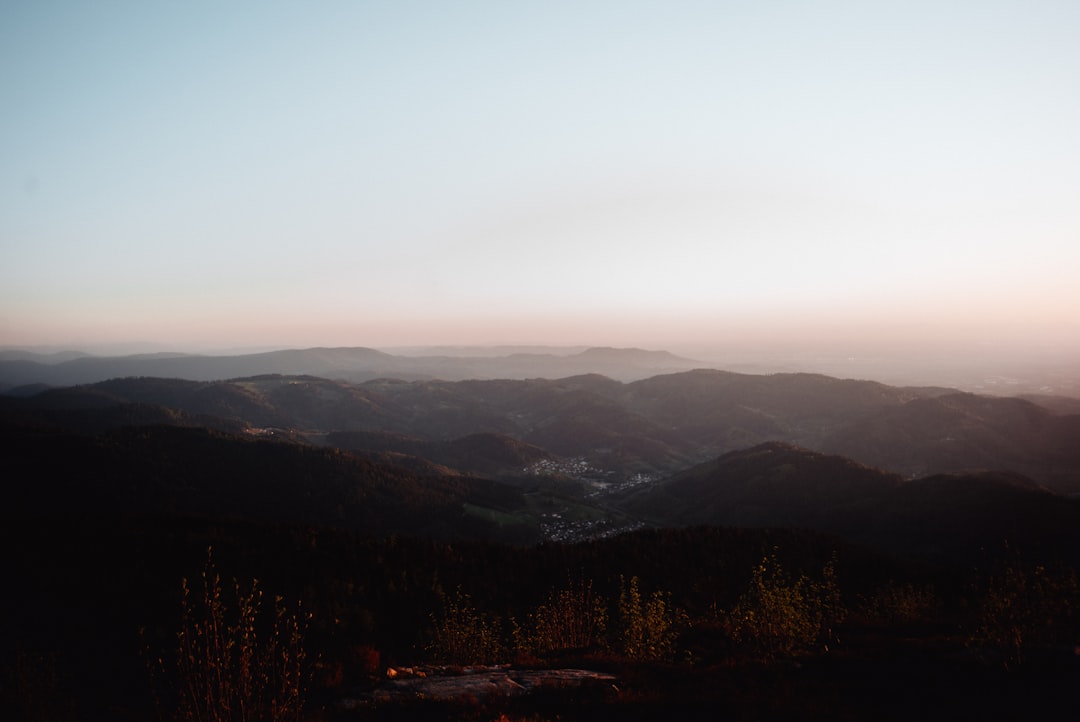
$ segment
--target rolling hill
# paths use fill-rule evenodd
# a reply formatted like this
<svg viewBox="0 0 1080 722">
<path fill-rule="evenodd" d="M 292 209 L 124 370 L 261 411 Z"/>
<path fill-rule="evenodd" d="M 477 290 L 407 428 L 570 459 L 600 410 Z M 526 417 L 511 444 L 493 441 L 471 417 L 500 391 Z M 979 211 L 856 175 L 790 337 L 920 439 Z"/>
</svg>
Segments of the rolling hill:
<svg viewBox="0 0 1080 722">
<path fill-rule="evenodd" d="M 818 453 L 787 444 L 771 442 L 731 453 L 681 472 L 660 483 L 626 496 L 623 506 L 662 527 L 702 525 L 768 528 L 800 528 L 829 533 L 894 554 L 975 563 L 990 550 L 1000 550 L 1005 543 L 1039 558 L 1060 558 L 1072 563 L 1080 562 L 1080 502 L 1053 492 L 1018 474 L 996 472 L 937 475 L 910 481 L 842 457 Z"/>
<path fill-rule="evenodd" d="M 339 450 L 284 441 L 249 438 L 207 429 L 157 425 L 121 428 L 90 435 L 25 426 L 0 426 L 6 444 L 3 517 L 25 523 L 33 519 L 170 519 L 197 522 L 249 522 L 330 527 L 354 531 L 371 537 L 406 534 L 444 538 L 483 538 L 522 541 L 538 540 L 537 526 L 529 524 L 524 496 L 512 487 L 492 481 L 460 476 L 419 475 L 399 467 L 376 463 Z M 505 523 L 491 522 L 496 512 Z"/>
<path fill-rule="evenodd" d="M 1030 476 L 1049 486 L 1071 492 L 1080 491 L 1076 471 L 1080 466 L 1080 415 L 1058 415 L 1027 400 L 955 393 L 915 400 L 845 425 L 822 438 L 817 447 L 911 476 L 934 473 L 953 473 L 976 469 L 1006 469 Z"/>
</svg>

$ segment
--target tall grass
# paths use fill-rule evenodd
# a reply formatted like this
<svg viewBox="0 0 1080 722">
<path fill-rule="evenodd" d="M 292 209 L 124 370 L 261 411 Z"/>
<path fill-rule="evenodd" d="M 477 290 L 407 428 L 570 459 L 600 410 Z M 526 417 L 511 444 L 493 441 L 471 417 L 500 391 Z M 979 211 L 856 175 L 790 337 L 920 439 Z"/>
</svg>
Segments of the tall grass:
<svg viewBox="0 0 1080 722">
<path fill-rule="evenodd" d="M 266 615 L 263 609 L 263 592 L 257 579 L 245 585 L 233 579 L 231 600 L 227 600 L 221 578 L 213 564 L 212 553 L 208 552 L 198 591 L 194 591 L 186 578 L 181 581 L 181 616 L 174 654 L 157 658 L 155 666 L 161 680 L 172 680 L 172 693 L 158 699 L 162 718 L 183 722 L 297 722 L 301 721 L 310 672 L 304 638 L 310 615 L 303 613 L 299 605 L 291 612 L 279 595 Z"/>
<path fill-rule="evenodd" d="M 564 588 L 550 592 L 546 601 L 529 614 L 523 625 L 514 624 L 514 643 L 519 653 L 531 655 L 573 650 L 595 649 L 604 646 L 608 621 L 607 600 L 593 591 L 592 581 L 579 581 Z"/>
</svg>

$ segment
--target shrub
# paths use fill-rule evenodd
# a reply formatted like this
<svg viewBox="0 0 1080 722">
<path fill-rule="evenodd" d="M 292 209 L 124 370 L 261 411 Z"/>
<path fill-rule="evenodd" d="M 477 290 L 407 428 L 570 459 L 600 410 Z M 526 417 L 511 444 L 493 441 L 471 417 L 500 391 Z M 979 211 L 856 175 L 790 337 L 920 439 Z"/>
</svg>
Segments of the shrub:
<svg viewBox="0 0 1080 722">
<path fill-rule="evenodd" d="M 932 585 L 919 586 L 909 583 L 903 584 L 890 580 L 883 585 L 876 588 L 870 597 L 860 597 L 861 614 L 869 621 L 885 624 L 908 623 L 930 619 L 940 607 L 941 603 Z"/>
<path fill-rule="evenodd" d="M 480 612 L 474 607 L 471 596 L 462 592 L 459 586 L 453 597 L 445 596 L 442 617 L 431 616 L 434 626 L 434 636 L 426 650 L 436 661 L 453 664 L 476 664 L 497 662 L 505 657 L 506 651 L 501 638 L 501 625 L 498 620 Z"/>
<path fill-rule="evenodd" d="M 550 593 L 545 603 L 540 605 L 528 618 L 527 629 L 515 625 L 514 632 L 515 644 L 519 652 L 527 654 L 542 654 L 567 650 L 593 648 L 603 645 L 607 624 L 607 602 L 601 596 L 594 594 L 592 581 L 576 583 Z"/>
<path fill-rule="evenodd" d="M 846 620 L 848 611 L 844 604 L 836 574 L 836 559 L 835 554 L 823 567 L 820 580 L 808 580 L 804 582 L 806 589 L 805 596 L 812 622 L 817 628 L 817 641 L 827 653 L 830 644 L 837 640 L 836 628 Z"/>
<path fill-rule="evenodd" d="M 785 572 L 773 552 L 764 556 L 754 569 L 748 586 L 729 615 L 729 624 L 735 641 L 756 656 L 768 660 L 810 650 L 819 644 L 826 651 L 835 637 L 835 627 L 844 621 L 846 615 L 835 573 L 835 559 L 826 564 L 818 581 L 808 579 L 804 574 L 794 581 Z"/>
<path fill-rule="evenodd" d="M 628 583 L 620 576 L 619 621 L 619 639 L 621 652 L 630 659 L 647 660 L 669 660 L 674 657 L 679 632 L 686 620 L 686 615 L 671 604 L 669 593 L 655 590 L 643 604 L 638 579 L 635 575 Z"/>
<path fill-rule="evenodd" d="M 1080 582 L 1074 569 L 1049 569 L 1040 565 L 1028 570 L 1017 555 L 1009 554 L 998 571 L 989 578 L 981 603 L 978 625 L 970 640 L 976 646 L 999 653 L 1006 670 L 1024 664 L 1027 650 L 1036 647 L 1080 642 Z"/>
<path fill-rule="evenodd" d="M 288 611 L 281 597 L 275 597 L 271 619 L 266 621 L 261 613 L 263 593 L 255 579 L 245 589 L 235 579 L 233 585 L 235 608 L 231 609 L 226 602 L 220 576 L 213 566 L 212 553 L 208 552 L 207 563 L 202 574 L 201 595 L 193 594 L 186 578 L 182 580 L 181 617 L 174 662 L 176 675 L 175 712 L 169 716 L 179 721 L 220 722 L 279 722 L 300 720 L 310 675 L 304 641 L 309 615 Z M 159 673 L 165 674 L 165 660 L 159 657 L 154 666 Z"/>
</svg>

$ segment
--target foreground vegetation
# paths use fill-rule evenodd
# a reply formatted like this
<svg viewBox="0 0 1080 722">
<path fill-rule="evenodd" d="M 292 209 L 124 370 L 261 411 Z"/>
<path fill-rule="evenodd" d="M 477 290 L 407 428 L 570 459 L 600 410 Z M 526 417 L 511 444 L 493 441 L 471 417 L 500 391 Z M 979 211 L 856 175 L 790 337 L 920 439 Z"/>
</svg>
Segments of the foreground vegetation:
<svg viewBox="0 0 1080 722">
<path fill-rule="evenodd" d="M 387 537 L 379 540 L 316 527 L 112 519 L 50 525 L 8 525 L 2 542 L 12 553 L 14 592 L 4 599 L 4 719 L 342 720 L 347 719 L 585 719 L 612 712 L 629 719 L 664 719 L 674 710 L 695 719 L 697 705 L 714 705 L 715 718 L 863 718 L 869 713 L 906 718 L 911 702 L 898 703 L 917 685 L 937 705 L 916 716 L 945 719 L 960 705 L 986 705 L 982 718 L 997 718 L 1018 705 L 1041 707 L 1064 695 L 1078 671 L 1073 646 L 1080 641 L 1080 589 L 1074 569 L 1002 546 L 976 568 L 936 567 L 891 559 L 822 535 L 788 530 L 692 529 L 642 532 L 575 545 L 510 546 L 494 543 Z M 390 668 L 425 666 L 451 671 L 478 664 L 597 669 L 615 675 L 617 684 L 516 697 L 375 701 Z"/>
</svg>

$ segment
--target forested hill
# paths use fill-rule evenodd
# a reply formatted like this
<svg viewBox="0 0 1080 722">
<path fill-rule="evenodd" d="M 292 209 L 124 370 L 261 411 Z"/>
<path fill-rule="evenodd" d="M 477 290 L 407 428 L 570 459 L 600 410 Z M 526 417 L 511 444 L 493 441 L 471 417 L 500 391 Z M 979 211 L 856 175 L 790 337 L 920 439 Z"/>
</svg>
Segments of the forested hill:
<svg viewBox="0 0 1080 722">
<path fill-rule="evenodd" d="M 9 424 L 1 430 L 6 445 L 3 516 L 10 519 L 158 518 L 313 525 L 353 530 L 374 537 L 403 533 L 446 538 L 494 538 L 532 542 L 538 538 L 535 526 L 524 524 L 496 525 L 483 513 L 469 513 L 470 508 L 511 517 L 525 506 L 520 491 L 496 482 L 459 476 L 420 476 L 399 467 L 375 463 L 332 448 L 247 438 L 206 429 L 169 426 L 127 427 L 92 436 Z"/>
<path fill-rule="evenodd" d="M 561 382 L 378 383 L 360 386 L 312 378 L 258 377 L 223 385 L 146 379 L 117 381 L 1 403 L 8 464 L 6 513 L 15 518 L 139 517 L 317 525 L 356 531 L 374 537 L 392 534 L 528 542 L 593 538 L 646 525 L 668 527 L 695 525 L 813 529 L 902 556 L 970 561 L 1006 539 L 1041 558 L 1073 558 L 1080 549 L 1080 504 L 1008 469 L 907 477 L 845 458 L 771 440 L 694 465 L 687 460 L 705 452 L 690 441 L 703 433 L 701 424 L 685 436 L 615 402 L 610 393 L 624 386 L 599 377 L 579 377 Z M 261 421 L 349 424 L 351 419 L 406 429 L 411 419 L 427 437 L 386 431 L 331 431 L 247 425 L 241 418 L 209 415 L 239 410 Z M 618 473 L 599 466 L 615 459 L 627 469 L 673 467 L 671 474 Z M 476 432 L 445 440 L 431 439 L 432 432 L 495 427 L 503 432 Z M 856 386 L 836 403 L 850 410 L 869 389 Z M 145 403 L 158 397 L 190 408 L 187 413 Z M 709 418 L 687 400 L 687 419 Z M 815 405 L 804 401 L 796 418 L 805 422 Z M 217 429 L 199 426 L 198 419 L 217 419 Z M 1071 420 L 1038 412 L 1029 418 Z M 567 458 L 567 448 L 588 456 Z M 138 402 L 120 402 L 120 391 Z M 811 385 L 834 382 L 811 377 Z M 581 387 L 606 389 L 603 395 Z"/>
<path fill-rule="evenodd" d="M 897 555 L 975 563 L 989 550 L 1006 542 L 1036 558 L 1057 559 L 1080 564 L 1080 501 L 1063 497 L 1022 476 L 1003 472 L 976 472 L 935 476 L 910 480 L 836 456 L 813 452 L 786 444 L 772 442 L 734 452 L 686 470 L 662 482 L 628 493 L 622 505 L 659 526 L 709 525 L 748 528 L 802 528 L 832 534 Z"/>
</svg>

